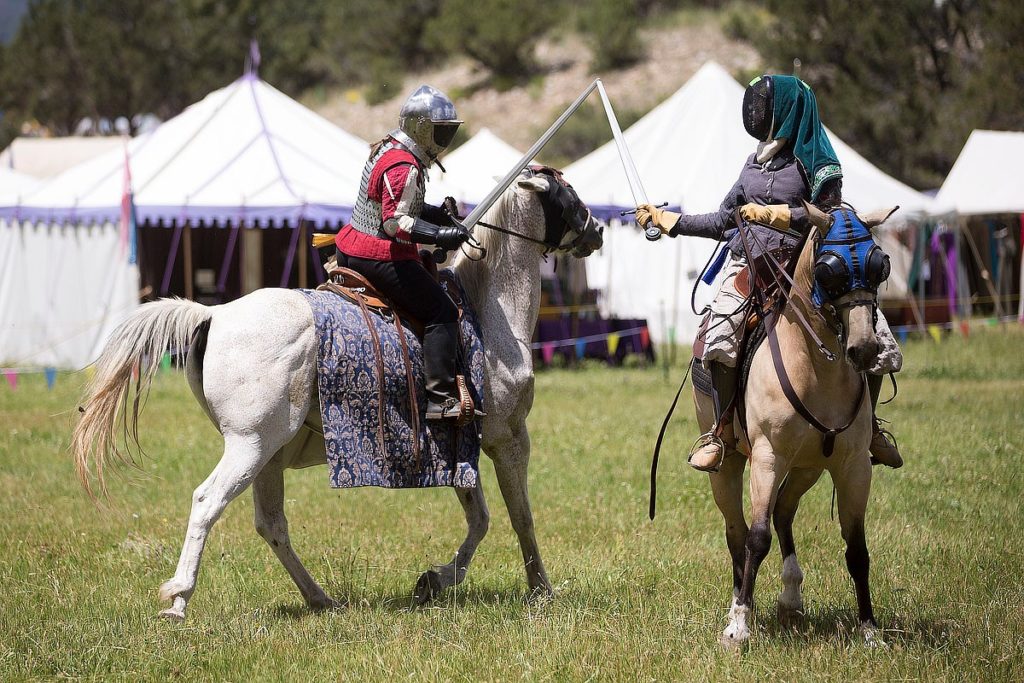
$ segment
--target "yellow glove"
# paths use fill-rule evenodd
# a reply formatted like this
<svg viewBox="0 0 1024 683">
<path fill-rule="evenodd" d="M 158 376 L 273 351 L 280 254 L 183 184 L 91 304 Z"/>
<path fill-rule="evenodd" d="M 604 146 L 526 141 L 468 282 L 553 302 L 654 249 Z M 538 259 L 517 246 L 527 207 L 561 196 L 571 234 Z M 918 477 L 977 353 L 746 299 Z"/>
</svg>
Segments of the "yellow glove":
<svg viewBox="0 0 1024 683">
<path fill-rule="evenodd" d="M 765 224 L 780 230 L 784 230 L 788 229 L 790 225 L 791 215 L 790 208 L 786 205 L 770 205 L 764 206 L 753 203 L 749 203 L 741 207 L 740 212 L 742 217 L 746 220 Z"/>
<path fill-rule="evenodd" d="M 650 222 L 660 229 L 662 233 L 668 235 L 671 230 L 677 223 L 681 216 L 681 214 L 661 209 L 649 204 L 641 204 L 636 207 L 636 220 L 639 225 L 646 228 Z"/>
</svg>

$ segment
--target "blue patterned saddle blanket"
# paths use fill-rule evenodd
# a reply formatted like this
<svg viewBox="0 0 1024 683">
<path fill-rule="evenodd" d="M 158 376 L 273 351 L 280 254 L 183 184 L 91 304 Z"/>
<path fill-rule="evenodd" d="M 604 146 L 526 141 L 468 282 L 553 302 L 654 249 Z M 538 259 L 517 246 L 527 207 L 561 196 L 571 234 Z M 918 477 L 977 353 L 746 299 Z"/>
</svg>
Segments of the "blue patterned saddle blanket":
<svg viewBox="0 0 1024 683">
<path fill-rule="evenodd" d="M 421 343 L 409 327 L 397 321 L 390 311 L 368 313 L 341 295 L 327 291 L 302 290 L 312 310 L 317 337 L 317 375 L 321 413 L 331 487 L 340 488 L 375 486 L 389 488 L 415 488 L 445 486 L 468 488 L 476 487 L 481 438 L 479 418 L 460 428 L 446 423 L 428 423 L 424 420 L 426 404 Z M 464 308 L 460 320 L 462 344 L 460 366 L 475 404 L 482 407 L 484 372 L 484 351 L 478 321 L 463 295 Z M 367 325 L 367 316 L 379 341 L 379 356 L 373 335 Z M 414 390 L 410 401 L 410 373 Z"/>
</svg>

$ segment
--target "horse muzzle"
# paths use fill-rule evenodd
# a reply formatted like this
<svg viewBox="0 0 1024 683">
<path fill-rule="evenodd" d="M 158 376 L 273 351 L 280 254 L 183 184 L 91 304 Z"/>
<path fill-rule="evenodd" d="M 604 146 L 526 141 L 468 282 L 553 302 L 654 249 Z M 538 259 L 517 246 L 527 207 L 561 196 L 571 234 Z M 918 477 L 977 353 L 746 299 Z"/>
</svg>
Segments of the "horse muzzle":
<svg viewBox="0 0 1024 683">
<path fill-rule="evenodd" d="M 571 252 L 572 256 L 579 258 L 585 258 L 601 248 L 603 245 L 603 236 L 604 224 L 599 221 L 592 216 L 590 216 L 588 221 L 573 244 Z"/>
<path fill-rule="evenodd" d="M 874 297 L 870 299 L 864 299 L 856 300 L 852 306 L 841 308 L 843 326 L 846 338 L 845 351 L 846 357 L 855 371 L 860 372 L 865 372 L 873 365 L 878 355 L 880 348 L 874 329 Z"/>
</svg>

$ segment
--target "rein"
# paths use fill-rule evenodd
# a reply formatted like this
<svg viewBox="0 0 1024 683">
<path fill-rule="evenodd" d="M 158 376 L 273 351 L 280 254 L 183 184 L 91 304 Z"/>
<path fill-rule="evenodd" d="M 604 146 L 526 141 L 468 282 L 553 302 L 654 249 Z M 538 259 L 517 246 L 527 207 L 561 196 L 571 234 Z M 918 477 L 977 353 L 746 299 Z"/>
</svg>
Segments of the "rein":
<svg viewBox="0 0 1024 683">
<path fill-rule="evenodd" d="M 778 320 L 774 313 L 766 323 L 767 337 L 774 367 L 784 394 L 791 405 L 803 419 L 823 435 L 823 455 L 827 458 L 833 454 L 835 438 L 851 426 L 859 413 L 859 408 L 862 402 L 866 388 L 866 379 L 861 372 L 860 391 L 854 404 L 855 408 L 851 417 L 844 425 L 832 428 L 826 426 L 814 416 L 799 397 L 794 388 L 785 367 L 775 328 Z"/>
<path fill-rule="evenodd" d="M 586 206 L 587 219 L 584 223 L 584 229 L 576 231 L 577 237 L 568 244 L 563 246 L 561 242 L 565 237 L 566 233 L 571 230 L 567 223 L 562 231 L 558 241 L 553 243 L 547 240 L 542 240 L 505 228 L 482 221 L 477 221 L 476 225 L 543 246 L 545 256 L 552 251 L 570 251 L 578 245 L 585 235 L 586 229 L 593 219 L 590 209 Z M 476 249 L 480 249 L 487 253 L 482 247 L 474 245 Z"/>
<path fill-rule="evenodd" d="M 860 389 L 852 416 L 845 424 L 837 427 L 828 427 L 821 422 L 800 399 L 786 370 L 776 331 L 779 315 L 786 305 L 790 305 L 801 327 L 830 362 L 835 361 L 836 357 L 819 338 L 798 306 L 792 305 L 795 297 L 807 303 L 801 292 L 795 290 L 795 281 L 768 250 L 764 251 L 771 265 L 770 272 L 780 292 L 780 302 L 766 315 L 765 328 L 774 368 L 784 394 L 791 405 L 802 418 L 823 435 L 822 451 L 825 458 L 832 456 L 836 437 L 850 427 L 856 419 L 866 390 L 866 379 L 861 372 Z M 753 282 L 753 261 L 740 215 L 737 209 L 736 217 Z M 755 295 L 762 310 L 764 301 L 755 283 Z M 852 307 L 864 301 L 858 300 L 843 304 L 842 308 Z M 790 287 L 783 287 L 778 274 L 780 273 Z M 752 239 L 757 239 L 756 235 L 750 230 Z"/>
<path fill-rule="evenodd" d="M 734 215 L 744 249 L 747 260 L 754 292 L 760 294 L 760 290 L 756 286 L 756 276 L 750 247 L 747 241 L 748 231 L 751 239 L 755 240 L 761 248 L 770 266 L 769 271 L 778 290 L 782 305 L 791 303 L 794 296 L 799 298 L 805 305 L 809 303 L 799 292 L 793 293 L 796 283 L 786 270 L 770 251 L 766 249 L 764 244 L 760 243 L 757 236 L 754 232 L 747 229 L 737 208 Z M 831 362 L 835 360 L 836 356 L 827 347 L 817 334 L 799 307 L 793 305 L 793 310 L 805 332 L 810 336 L 819 351 Z M 763 313 L 763 299 L 755 295 L 758 300 L 758 304 Z"/>
<path fill-rule="evenodd" d="M 522 239 L 545 247 L 546 252 L 553 248 L 545 241 L 505 228 L 481 221 L 477 221 L 476 225 L 484 227 L 495 231 Z"/>
</svg>

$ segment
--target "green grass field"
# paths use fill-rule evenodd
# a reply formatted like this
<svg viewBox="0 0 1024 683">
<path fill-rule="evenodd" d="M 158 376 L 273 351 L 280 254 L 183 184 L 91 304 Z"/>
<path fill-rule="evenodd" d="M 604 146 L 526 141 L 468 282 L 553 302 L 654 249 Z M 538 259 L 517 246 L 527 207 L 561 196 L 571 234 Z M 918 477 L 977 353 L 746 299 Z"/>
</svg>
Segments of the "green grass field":
<svg viewBox="0 0 1024 683">
<path fill-rule="evenodd" d="M 540 373 L 530 427 L 534 445 L 530 484 L 538 538 L 557 596 L 539 608 L 525 604 L 522 560 L 488 461 L 481 468 L 493 523 L 464 584 L 428 609 L 411 609 L 409 595 L 421 570 L 450 559 L 465 532 L 461 509 L 451 491 L 330 490 L 325 467 L 287 474 L 287 506 L 294 544 L 315 577 L 348 607 L 328 613 L 309 613 L 282 567 L 252 528 L 252 500 L 245 494 L 231 505 L 213 531 L 185 624 L 160 621 L 157 586 L 173 574 L 194 488 L 220 457 L 219 435 L 199 410 L 179 373 L 159 377 L 141 424 L 144 475 L 111 480 L 112 502 L 108 509 L 94 508 L 74 477 L 67 446 L 82 376 L 62 374 L 51 392 L 40 376 L 23 376 L 16 392 L 0 385 L 0 680 L 69 678 L 139 680 L 708 680 L 1022 680 L 1024 676 L 1024 546 L 1021 542 L 1024 453 L 1024 332 L 1017 328 L 976 331 L 969 339 L 909 342 L 899 398 L 882 413 L 892 420 L 908 465 L 901 471 L 876 470 L 867 526 L 875 610 L 890 648 L 866 650 L 853 635 L 857 612 L 837 523 L 830 518 L 831 485 L 826 478 L 806 496 L 796 521 L 796 541 L 804 570 L 807 620 L 794 631 L 776 626 L 773 604 L 780 588 L 777 538 L 758 582 L 759 606 L 751 645 L 740 658 L 718 646 L 732 584 L 721 524 L 705 478 L 686 467 L 684 454 L 697 430 L 686 402 L 671 430 L 661 470 L 659 516 L 653 524 L 646 517 L 650 450 L 680 370 L 591 368 Z"/>
</svg>

